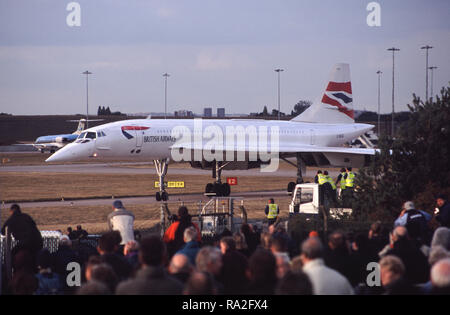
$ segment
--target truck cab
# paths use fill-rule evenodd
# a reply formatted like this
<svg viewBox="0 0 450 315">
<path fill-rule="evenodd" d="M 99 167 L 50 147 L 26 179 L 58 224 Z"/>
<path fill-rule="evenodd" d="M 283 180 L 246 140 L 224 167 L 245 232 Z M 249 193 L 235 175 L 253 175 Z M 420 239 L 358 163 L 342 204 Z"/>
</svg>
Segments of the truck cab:
<svg viewBox="0 0 450 315">
<path fill-rule="evenodd" d="M 289 207 L 289 216 L 300 214 L 311 216 L 317 215 L 321 212 L 320 208 L 323 206 L 327 213 L 329 213 L 331 218 L 337 218 L 341 215 L 351 215 L 352 211 L 352 208 L 333 208 L 328 205 L 326 198 L 324 198 L 321 185 L 314 183 L 305 183 L 301 184 L 297 184 L 294 189 Z"/>
</svg>

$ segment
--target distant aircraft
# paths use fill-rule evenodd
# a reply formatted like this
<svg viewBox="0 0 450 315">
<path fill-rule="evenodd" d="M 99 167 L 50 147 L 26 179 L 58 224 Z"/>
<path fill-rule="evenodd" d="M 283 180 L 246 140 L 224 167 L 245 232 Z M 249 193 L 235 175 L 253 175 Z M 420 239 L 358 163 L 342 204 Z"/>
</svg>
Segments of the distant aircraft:
<svg viewBox="0 0 450 315">
<path fill-rule="evenodd" d="M 46 161 L 53 162 L 73 161 L 89 158 L 127 158 L 153 160 L 159 177 L 160 191 L 156 193 L 156 199 L 166 201 L 168 197 L 164 180 L 170 162 L 188 161 L 192 167 L 211 170 L 215 182 L 206 184 L 205 193 L 214 193 L 219 196 L 226 196 L 230 194 L 230 186 L 221 180 L 221 171 L 227 169 L 247 169 L 261 167 L 261 171 L 275 171 L 280 158 L 297 168 L 297 183 L 302 183 L 306 166 L 341 167 L 347 166 L 362 167 L 377 150 L 370 148 L 357 148 L 343 147 L 347 143 L 372 129 L 373 125 L 355 123 L 349 65 L 340 63 L 334 66 L 331 73 L 331 78 L 320 101 L 316 102 L 300 115 L 289 121 L 240 119 L 222 120 L 181 119 L 153 120 L 127 120 L 110 123 L 87 129 L 80 134 L 77 140 L 50 156 Z M 296 158 L 296 164 L 288 159 Z M 296 183 L 292 182 L 288 186 L 292 187 Z"/>
<path fill-rule="evenodd" d="M 84 118 L 79 120 L 69 120 L 69 122 L 78 122 L 78 126 L 76 131 L 70 134 L 49 135 L 45 136 L 41 136 L 36 139 L 33 145 L 36 148 L 42 153 L 45 153 L 45 151 L 49 151 L 51 153 L 55 153 L 59 149 L 72 142 L 78 138 L 78 137 L 85 128 L 87 120 Z M 102 121 L 100 120 L 88 120 L 89 121 Z"/>
</svg>

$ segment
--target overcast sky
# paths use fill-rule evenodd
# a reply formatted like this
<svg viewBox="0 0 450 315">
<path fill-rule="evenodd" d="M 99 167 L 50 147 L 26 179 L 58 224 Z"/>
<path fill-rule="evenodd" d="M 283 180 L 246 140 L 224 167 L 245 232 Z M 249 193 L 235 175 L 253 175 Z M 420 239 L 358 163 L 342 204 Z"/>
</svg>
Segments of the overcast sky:
<svg viewBox="0 0 450 315">
<path fill-rule="evenodd" d="M 154 0 L 78 0 L 81 10 L 81 26 L 69 27 L 66 22 L 68 0 L 0 0 L 0 111 L 15 114 L 65 114 L 86 113 L 85 77 L 80 73 L 86 70 L 93 72 L 89 81 L 90 114 L 95 114 L 99 105 L 127 113 L 164 111 L 164 73 L 168 72 L 168 111 L 187 109 L 201 114 L 204 107 L 225 107 L 227 113 L 245 113 L 261 111 L 265 104 L 270 109 L 277 108 L 277 68 L 286 69 L 281 75 L 281 111 L 290 112 L 296 102 L 303 99 L 313 101 L 321 96 L 328 80 L 330 69 L 337 61 L 350 63 L 355 109 L 377 111 L 377 70 L 382 70 L 382 112 L 391 112 L 392 54 L 385 49 L 394 46 L 401 49 L 396 55 L 396 110 L 406 110 L 413 93 L 425 97 L 425 51 L 419 48 L 427 44 L 435 47 L 429 51 L 429 65 L 439 67 L 434 73 L 434 94 L 450 82 L 450 0 L 416 0 L 378 1 L 381 7 L 381 27 L 369 27 L 366 21 L 368 0 Z"/>
</svg>

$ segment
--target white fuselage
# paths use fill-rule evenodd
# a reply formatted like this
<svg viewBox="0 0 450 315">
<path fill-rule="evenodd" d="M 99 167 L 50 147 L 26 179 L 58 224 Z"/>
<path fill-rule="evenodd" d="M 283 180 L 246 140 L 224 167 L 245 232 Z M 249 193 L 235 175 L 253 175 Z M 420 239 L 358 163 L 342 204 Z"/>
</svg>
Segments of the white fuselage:
<svg viewBox="0 0 450 315">
<path fill-rule="evenodd" d="M 84 130 L 77 140 L 58 151 L 49 158 L 47 162 L 62 161 L 74 161 L 90 157 L 103 158 L 131 158 L 151 160 L 171 158 L 171 147 L 176 144 L 180 145 L 184 142 L 199 143 L 203 146 L 209 143 L 211 138 L 219 136 L 223 138 L 223 145 L 227 144 L 227 134 L 232 130 L 245 133 L 246 148 L 253 146 L 256 138 L 260 143 L 263 136 L 267 139 L 267 145 L 270 150 L 270 144 L 277 142 L 279 152 L 284 152 L 284 148 L 288 148 L 294 145 L 301 145 L 327 147 L 338 147 L 358 137 L 365 132 L 373 128 L 372 125 L 355 123 L 349 124 L 324 124 L 287 121 L 249 120 L 212 120 L 190 119 L 171 119 L 163 120 L 139 119 L 137 120 L 126 120 L 105 124 Z M 174 130 L 185 130 L 180 133 L 174 133 Z M 255 139 L 254 131 L 258 134 Z"/>
</svg>

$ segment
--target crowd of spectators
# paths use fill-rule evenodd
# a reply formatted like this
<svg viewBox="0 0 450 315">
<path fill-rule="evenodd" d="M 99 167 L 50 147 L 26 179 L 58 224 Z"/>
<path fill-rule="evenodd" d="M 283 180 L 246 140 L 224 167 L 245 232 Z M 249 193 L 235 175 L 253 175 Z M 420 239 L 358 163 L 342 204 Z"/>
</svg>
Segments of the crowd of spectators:
<svg viewBox="0 0 450 315">
<path fill-rule="evenodd" d="M 138 240 L 132 240 L 121 246 L 122 238 L 119 231 L 110 231 L 100 236 L 96 250 L 90 250 L 73 244 L 77 239 L 65 234 L 61 237 L 58 250 L 51 254 L 47 249 L 39 249 L 34 260 L 35 252 L 22 248 L 15 252 L 13 258 L 14 275 L 3 291 L 12 294 L 148 295 L 318 295 L 441 294 L 450 294 L 450 230 L 446 225 L 424 233 L 412 218 L 406 218 L 403 223 L 393 224 L 391 230 L 384 231 L 381 222 L 374 222 L 366 232 L 355 234 L 336 230 L 325 236 L 313 231 L 300 244 L 296 244 L 282 226 L 274 224 L 262 230 L 255 230 L 251 224 L 243 224 L 238 232 L 233 233 L 226 231 L 216 239 L 207 241 L 202 239 L 197 226 L 191 221 L 186 207 L 181 207 L 179 213 L 179 219 L 164 237 L 154 234 L 146 235 Z M 66 267 L 72 261 L 81 265 L 81 286 L 69 286 L 67 278 L 72 276 Z M 405 208 L 414 207 L 409 203 L 405 203 Z M 375 269 L 367 268 L 374 265 Z"/>
</svg>

